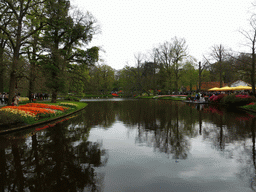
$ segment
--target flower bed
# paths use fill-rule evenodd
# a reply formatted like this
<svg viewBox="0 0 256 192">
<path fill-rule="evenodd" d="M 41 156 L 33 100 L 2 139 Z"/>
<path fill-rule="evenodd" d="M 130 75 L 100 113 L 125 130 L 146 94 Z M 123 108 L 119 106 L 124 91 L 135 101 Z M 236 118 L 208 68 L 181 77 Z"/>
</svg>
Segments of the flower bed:
<svg viewBox="0 0 256 192">
<path fill-rule="evenodd" d="M 228 95 L 224 94 L 220 94 L 218 95 L 212 95 L 209 99 L 211 100 L 209 101 L 216 102 L 220 102 L 222 98 L 223 98 Z"/>
<path fill-rule="evenodd" d="M 5 115 L 0 116 L 0 124 L 10 124 L 19 122 L 19 123 L 23 122 L 24 123 L 32 123 L 38 120 L 46 117 L 50 117 L 55 116 L 61 114 L 69 109 L 70 108 L 62 106 L 37 103 L 27 103 L 29 104 L 18 106 L 6 106 L 1 108 L 0 110 L 0 114 L 4 113 Z M 12 121 L 12 118 L 18 120 Z"/>
<path fill-rule="evenodd" d="M 21 111 L 23 111 L 27 113 L 32 114 L 35 116 L 38 116 L 46 114 L 54 114 L 55 112 L 55 111 L 48 109 L 34 107 L 30 107 L 18 106 L 19 107 L 15 106 L 7 106 L 5 107 L 4 107 L 0 110 L 5 109 L 15 109 Z"/>
<path fill-rule="evenodd" d="M 227 96 L 220 100 L 222 101 L 219 101 L 223 104 L 231 106 L 243 106 L 253 102 L 256 102 L 256 98 L 251 96 L 245 95 L 236 95 L 232 94 Z"/>
<path fill-rule="evenodd" d="M 30 107 L 39 108 L 50 109 L 64 111 L 68 109 L 67 107 L 53 105 L 38 103 L 28 103 L 28 104 L 20 106 L 18 107 Z"/>
</svg>

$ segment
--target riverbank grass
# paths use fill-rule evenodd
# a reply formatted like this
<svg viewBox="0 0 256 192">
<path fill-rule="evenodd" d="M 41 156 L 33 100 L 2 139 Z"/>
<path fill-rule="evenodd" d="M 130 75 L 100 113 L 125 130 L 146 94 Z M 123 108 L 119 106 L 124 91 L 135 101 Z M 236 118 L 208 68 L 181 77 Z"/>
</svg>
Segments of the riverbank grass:
<svg viewBox="0 0 256 192">
<path fill-rule="evenodd" d="M 157 99 L 170 100 L 179 101 L 186 100 L 186 97 L 177 95 L 178 96 L 160 96 L 162 95 L 156 96 L 151 95 L 149 96 L 138 96 L 134 98 L 141 99 Z"/>
<path fill-rule="evenodd" d="M 151 95 L 149 96 L 137 96 L 133 98 L 142 99 L 154 99 L 155 96 Z"/>
<path fill-rule="evenodd" d="M 168 100 L 181 101 L 186 100 L 186 97 L 180 96 L 165 96 L 163 97 L 159 97 L 158 99 L 164 100 Z"/>
<path fill-rule="evenodd" d="M 255 102 L 251 102 L 253 103 L 249 103 L 248 105 L 241 106 L 242 109 L 247 109 L 253 111 L 255 111 L 256 113 L 256 103 Z"/>
<path fill-rule="evenodd" d="M 22 124 L 28 125 L 32 124 L 46 121 L 59 117 L 69 114 L 85 107 L 86 107 L 87 104 L 82 102 L 64 101 L 58 101 L 55 103 L 46 102 L 42 101 L 43 102 L 33 103 L 29 103 L 17 106 L 6 106 L 1 108 L 0 111 L 0 125 L 5 127 L 8 126 Z"/>
</svg>

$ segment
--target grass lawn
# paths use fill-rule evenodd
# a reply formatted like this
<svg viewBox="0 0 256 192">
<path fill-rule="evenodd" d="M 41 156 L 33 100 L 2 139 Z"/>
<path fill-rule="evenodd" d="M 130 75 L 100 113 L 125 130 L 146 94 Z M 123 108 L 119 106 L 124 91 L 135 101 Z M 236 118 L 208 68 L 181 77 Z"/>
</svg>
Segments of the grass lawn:
<svg viewBox="0 0 256 192">
<path fill-rule="evenodd" d="M 155 96 L 151 95 L 153 96 L 137 96 L 133 98 L 147 99 L 154 99 Z"/>
<path fill-rule="evenodd" d="M 256 103 L 251 103 L 251 104 L 243 106 L 241 106 L 241 108 L 246 109 L 248 109 L 256 112 Z"/>
<path fill-rule="evenodd" d="M 161 97 L 157 98 L 159 99 L 163 100 L 161 99 L 166 100 L 170 100 L 179 101 L 186 100 L 186 98 L 185 97 L 181 97 L 177 96 L 178 97 L 169 96 L 165 96 L 167 97 Z"/>
</svg>

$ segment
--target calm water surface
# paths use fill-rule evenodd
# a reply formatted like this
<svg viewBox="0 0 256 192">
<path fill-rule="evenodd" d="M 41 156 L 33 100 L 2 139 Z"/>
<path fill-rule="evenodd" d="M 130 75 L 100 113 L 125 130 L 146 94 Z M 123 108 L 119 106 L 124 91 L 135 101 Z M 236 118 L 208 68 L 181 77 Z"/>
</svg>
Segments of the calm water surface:
<svg viewBox="0 0 256 192">
<path fill-rule="evenodd" d="M 199 106 L 178 102 L 159 100 L 132 100 L 111 99 L 107 100 L 86 100 L 89 104 L 85 110 L 75 115 L 70 119 L 49 127 L 43 126 L 13 134 L 0 136 L 0 191 L 79 191 L 134 192 L 138 191 L 211 192 L 246 192 L 256 191 L 255 162 L 255 142 L 256 114 L 250 114 L 246 112 L 203 105 Z"/>
</svg>

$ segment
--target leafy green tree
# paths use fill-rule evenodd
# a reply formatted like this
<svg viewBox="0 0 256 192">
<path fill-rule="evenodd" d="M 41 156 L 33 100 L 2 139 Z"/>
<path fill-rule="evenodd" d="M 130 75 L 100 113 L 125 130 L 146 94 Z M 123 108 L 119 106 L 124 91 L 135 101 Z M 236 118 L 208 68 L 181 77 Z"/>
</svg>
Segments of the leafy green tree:
<svg viewBox="0 0 256 192">
<path fill-rule="evenodd" d="M 90 71 L 90 77 L 89 84 L 91 85 L 88 85 L 89 89 L 88 91 L 91 92 L 105 94 L 107 94 L 112 91 L 114 82 L 115 82 L 115 73 L 114 69 L 107 65 L 103 64 L 104 65 L 100 65 L 92 67 Z"/>
<path fill-rule="evenodd" d="M 187 61 L 186 62 L 183 67 L 183 69 L 181 73 L 181 79 L 180 77 L 181 85 L 182 83 L 183 87 L 185 87 L 189 86 L 189 90 L 192 91 L 192 87 L 196 85 L 197 85 L 198 77 L 198 73 L 194 66 L 193 62 Z"/>
<path fill-rule="evenodd" d="M 52 94 L 52 102 L 56 102 L 58 92 L 67 90 L 66 85 L 67 69 L 68 65 L 72 64 L 89 65 L 93 65 L 98 59 L 98 47 L 93 47 L 86 50 L 79 48 L 86 45 L 92 40 L 93 36 L 96 32 L 95 21 L 91 14 L 87 13 L 86 15 L 78 11 L 74 11 L 72 16 L 69 14 L 70 8 L 70 1 L 66 0 L 50 0 L 46 2 L 46 13 L 48 20 L 47 19 L 48 24 L 45 30 L 44 43 L 45 50 L 49 53 L 44 59 L 44 65 L 45 71 L 48 76 L 47 80 L 47 87 L 51 88 Z"/>
<path fill-rule="evenodd" d="M 149 91 L 150 89 L 155 90 L 156 88 L 156 63 L 152 62 L 145 62 L 142 66 L 141 82 L 140 83 L 143 89 L 149 95 L 150 95 Z"/>
<path fill-rule="evenodd" d="M 67 77 L 68 81 L 67 84 L 68 88 L 68 92 L 74 92 L 78 94 L 83 94 L 89 82 L 90 78 L 89 74 L 89 70 L 83 65 L 82 65 L 73 64 L 69 66 Z"/>
<path fill-rule="evenodd" d="M 1 9 L 0 20 L 4 17 L 10 18 L 12 20 L 6 25 L 0 25 L 0 30 L 4 33 L 8 40 L 8 44 L 9 44 L 12 50 L 12 60 L 10 76 L 9 97 L 12 98 L 15 94 L 15 88 L 17 84 L 18 69 L 20 65 L 24 65 L 24 63 L 20 61 L 21 49 L 26 43 L 27 39 L 32 35 L 43 28 L 44 24 L 44 20 L 42 14 L 42 9 L 36 11 L 37 5 L 41 5 L 43 1 L 39 0 L 33 0 L 35 1 L 27 0 L 28 1 L 21 0 L 13 1 L 5 0 L 1 0 L 1 7 L 4 9 Z M 27 31 L 30 29 L 30 23 L 27 22 L 26 17 L 28 15 L 35 16 L 36 13 L 38 19 L 39 25 L 31 31 Z M 11 105 L 11 99 L 8 100 L 8 105 Z"/>
<path fill-rule="evenodd" d="M 124 97 L 125 96 L 132 96 L 136 93 L 137 83 L 137 69 L 133 67 L 127 66 L 127 64 L 122 70 L 121 68 L 119 78 L 120 84 L 121 88 L 122 87 Z"/>
<path fill-rule="evenodd" d="M 251 82 L 251 63 L 252 57 L 251 59 L 251 54 L 247 53 L 240 53 L 239 55 L 235 56 L 233 60 L 234 60 L 233 65 L 232 67 L 236 69 L 235 71 L 236 79 L 238 79 L 242 80 L 246 82 Z"/>
<path fill-rule="evenodd" d="M 6 35 L 2 29 L 0 27 L 0 93 L 4 92 L 4 82 L 6 82 L 6 76 L 7 60 L 7 53 L 10 52 L 11 52 L 10 49 L 7 51 L 8 40 Z M 0 16 L 0 26 L 1 24 L 4 28 L 8 26 L 11 21 L 11 15 L 7 15 L 3 14 L 1 18 Z M 6 8 L 3 3 L 0 3 L 0 8 L 1 10 Z"/>
<path fill-rule="evenodd" d="M 175 37 L 173 38 L 172 38 L 171 42 L 167 42 L 167 41 L 161 45 L 156 49 L 157 55 L 157 61 L 160 66 L 160 70 L 166 75 L 164 75 L 166 79 L 165 82 L 165 89 L 168 90 L 174 89 L 177 94 L 178 90 L 179 84 L 179 79 L 181 75 L 182 66 L 183 62 L 182 61 L 188 56 L 186 42 L 184 38 L 178 39 L 180 38 Z"/>
</svg>

